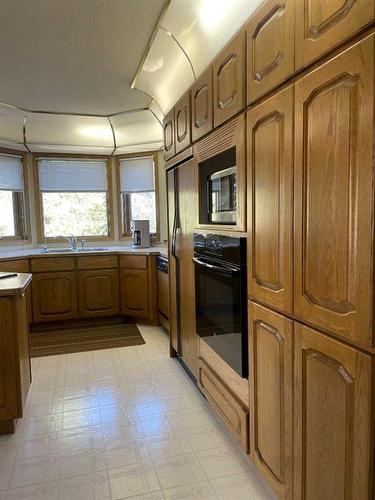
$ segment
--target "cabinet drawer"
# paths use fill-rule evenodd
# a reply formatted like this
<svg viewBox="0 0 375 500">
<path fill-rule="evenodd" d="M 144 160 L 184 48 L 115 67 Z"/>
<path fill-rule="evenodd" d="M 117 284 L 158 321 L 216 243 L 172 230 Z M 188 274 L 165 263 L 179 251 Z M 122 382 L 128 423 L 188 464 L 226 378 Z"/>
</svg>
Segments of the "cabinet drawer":
<svg viewBox="0 0 375 500">
<path fill-rule="evenodd" d="M 116 268 L 118 265 L 118 259 L 116 255 L 106 255 L 102 256 L 86 256 L 78 257 L 77 262 L 77 268 L 81 270 L 92 269 L 107 269 Z"/>
<path fill-rule="evenodd" d="M 141 255 L 123 255 L 121 256 L 120 257 L 120 267 L 131 269 L 147 269 L 148 265 L 147 258 L 147 256 Z"/>
<path fill-rule="evenodd" d="M 31 272 L 60 271 L 69 271 L 74 270 L 74 257 L 59 257 L 49 258 L 43 257 L 36 259 L 31 259 Z"/>
<path fill-rule="evenodd" d="M 29 263 L 28 259 L 24 259 L 20 260 L 16 260 L 2 261 L 0 263 L 0 272 L 7 272 L 28 273 L 29 271 Z"/>
<path fill-rule="evenodd" d="M 242 447 L 248 452 L 249 446 L 249 417 L 248 410 L 231 392 L 226 386 L 206 364 L 200 358 L 198 361 L 198 385 L 200 389 L 214 407 L 229 428 L 239 441 Z"/>
</svg>

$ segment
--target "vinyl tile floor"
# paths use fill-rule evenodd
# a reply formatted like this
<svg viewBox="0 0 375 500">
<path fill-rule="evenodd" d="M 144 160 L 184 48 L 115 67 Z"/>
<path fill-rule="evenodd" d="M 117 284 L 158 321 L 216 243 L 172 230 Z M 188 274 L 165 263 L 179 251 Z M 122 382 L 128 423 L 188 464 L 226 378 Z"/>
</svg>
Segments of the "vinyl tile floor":
<svg viewBox="0 0 375 500">
<path fill-rule="evenodd" d="M 140 346 L 32 359 L 33 381 L 26 405 L 24 418 L 19 421 L 15 435 L 0 437 L 0 500 L 194 500 L 267 500 L 275 498 L 255 470 L 245 454 L 175 359 L 170 359 L 167 335 L 161 328 L 138 325 L 147 344 Z"/>
</svg>

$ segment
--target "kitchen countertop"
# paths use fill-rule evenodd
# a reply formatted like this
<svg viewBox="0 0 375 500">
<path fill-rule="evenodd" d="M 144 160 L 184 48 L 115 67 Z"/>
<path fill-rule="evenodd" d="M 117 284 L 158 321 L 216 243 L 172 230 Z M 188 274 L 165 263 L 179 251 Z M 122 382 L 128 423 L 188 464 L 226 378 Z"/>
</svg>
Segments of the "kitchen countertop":
<svg viewBox="0 0 375 500">
<path fill-rule="evenodd" d="M 17 276 L 3 279 L 0 279 L 0 297 L 17 295 L 21 294 L 32 280 L 32 275 L 27 273 L 18 273 Z"/>
<path fill-rule="evenodd" d="M 34 258 L 38 257 L 61 256 L 97 255 L 106 254 L 129 254 L 152 255 L 161 255 L 168 256 L 168 246 L 155 246 L 147 248 L 133 248 L 130 246 L 110 246 L 106 247 L 106 250 L 96 251 L 92 250 L 88 251 L 66 252 L 67 251 L 59 252 L 59 249 L 49 248 L 48 253 L 41 253 L 41 248 L 15 249 L 13 248 L 8 250 L 4 249 L 0 250 L 0 260 L 11 260 L 30 257 Z"/>
</svg>

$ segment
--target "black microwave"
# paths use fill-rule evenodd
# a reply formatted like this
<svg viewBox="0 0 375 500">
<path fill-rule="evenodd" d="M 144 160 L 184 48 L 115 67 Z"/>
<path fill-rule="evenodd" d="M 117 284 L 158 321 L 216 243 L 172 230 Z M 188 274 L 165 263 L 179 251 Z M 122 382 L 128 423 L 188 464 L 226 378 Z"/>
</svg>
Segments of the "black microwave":
<svg viewBox="0 0 375 500">
<path fill-rule="evenodd" d="M 236 154 L 236 148 L 233 147 L 225 151 L 204 161 L 199 164 L 199 222 L 202 224 L 227 224 L 232 225 L 236 223 L 237 207 L 237 177 Z"/>
</svg>

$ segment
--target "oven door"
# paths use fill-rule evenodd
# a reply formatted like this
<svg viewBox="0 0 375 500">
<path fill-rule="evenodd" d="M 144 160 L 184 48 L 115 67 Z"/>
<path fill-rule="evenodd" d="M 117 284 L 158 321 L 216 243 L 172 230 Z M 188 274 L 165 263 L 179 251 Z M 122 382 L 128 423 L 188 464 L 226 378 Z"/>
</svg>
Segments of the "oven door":
<svg viewBox="0 0 375 500">
<path fill-rule="evenodd" d="M 197 334 L 228 364 L 242 377 L 247 377 L 247 345 L 246 302 L 243 297 L 244 282 L 240 267 L 218 262 L 196 255 L 193 260 L 195 264 L 196 310 L 196 326 Z"/>
</svg>

